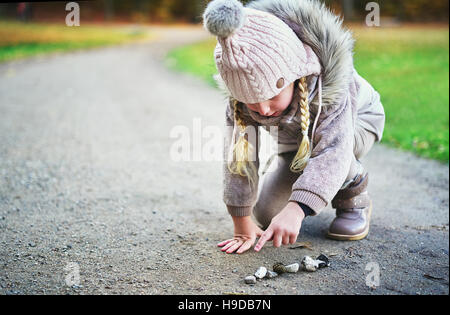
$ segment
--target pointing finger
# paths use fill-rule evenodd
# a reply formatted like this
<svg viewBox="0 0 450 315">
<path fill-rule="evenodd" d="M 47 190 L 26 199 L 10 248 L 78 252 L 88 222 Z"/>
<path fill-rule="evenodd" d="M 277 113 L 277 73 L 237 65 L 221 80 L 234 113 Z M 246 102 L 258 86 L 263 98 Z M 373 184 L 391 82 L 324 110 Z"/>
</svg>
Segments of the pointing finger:
<svg viewBox="0 0 450 315">
<path fill-rule="evenodd" d="M 260 250 L 268 240 L 272 237 L 273 233 L 272 229 L 267 229 L 262 235 L 257 244 L 255 247 L 255 251 L 260 251 Z"/>
</svg>

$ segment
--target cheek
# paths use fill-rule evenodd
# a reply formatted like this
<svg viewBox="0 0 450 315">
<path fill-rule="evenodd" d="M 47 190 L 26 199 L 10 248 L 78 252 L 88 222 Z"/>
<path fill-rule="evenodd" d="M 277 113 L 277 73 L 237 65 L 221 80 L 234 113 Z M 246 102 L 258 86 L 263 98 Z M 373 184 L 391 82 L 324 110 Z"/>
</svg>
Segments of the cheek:
<svg viewBox="0 0 450 315">
<path fill-rule="evenodd" d="M 286 100 L 281 100 L 275 104 L 274 105 L 272 108 L 277 111 L 283 111 L 289 106 L 290 102 L 288 99 L 284 99 Z"/>
<path fill-rule="evenodd" d="M 290 104 L 292 102 L 293 96 L 294 95 L 290 95 L 286 94 L 287 95 L 282 95 L 282 96 L 279 101 L 276 105 L 278 110 L 283 110 L 287 108 Z"/>
<path fill-rule="evenodd" d="M 257 111 L 257 107 L 253 105 L 246 104 L 246 105 L 249 109 L 253 111 Z"/>
</svg>

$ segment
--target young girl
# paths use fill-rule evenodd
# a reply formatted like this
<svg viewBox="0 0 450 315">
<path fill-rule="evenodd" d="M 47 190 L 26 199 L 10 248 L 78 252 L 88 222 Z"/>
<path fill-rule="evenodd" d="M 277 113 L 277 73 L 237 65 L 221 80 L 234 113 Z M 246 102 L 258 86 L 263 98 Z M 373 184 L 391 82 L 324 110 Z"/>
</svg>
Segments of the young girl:
<svg viewBox="0 0 450 315">
<path fill-rule="evenodd" d="M 223 199 L 234 222 L 234 237 L 218 244 L 227 253 L 242 253 L 250 248 L 260 236 L 254 250 L 259 251 L 267 241 L 272 241 L 275 247 L 295 243 L 304 218 L 309 215 L 318 215 L 330 202 L 336 210 L 336 217 L 329 228 L 328 237 L 339 240 L 360 240 L 368 234 L 372 205 L 367 193 L 368 175 L 359 161 L 382 136 L 385 118 L 379 95 L 355 70 L 353 64 L 353 51 L 354 41 L 351 33 L 342 26 L 342 21 L 317 0 L 255 0 L 245 7 L 236 0 L 213 0 L 203 14 L 205 28 L 217 37 L 218 42 L 214 54 L 219 75 L 215 78 L 227 95 L 226 124 L 233 127 L 227 129 L 224 150 L 224 190 Z M 265 174 L 259 186 L 259 125 L 269 130 L 271 125 L 279 128 L 275 135 L 278 145 L 278 164 L 275 171 Z M 252 213 L 265 232 L 251 219 Z M 256 136 L 252 136 L 251 127 L 255 127 Z"/>
</svg>

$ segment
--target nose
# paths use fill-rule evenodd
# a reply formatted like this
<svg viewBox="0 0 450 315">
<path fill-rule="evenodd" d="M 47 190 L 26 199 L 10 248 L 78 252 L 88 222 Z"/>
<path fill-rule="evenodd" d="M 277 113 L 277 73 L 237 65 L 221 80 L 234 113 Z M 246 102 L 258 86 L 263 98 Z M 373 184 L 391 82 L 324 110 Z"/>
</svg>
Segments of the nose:
<svg viewBox="0 0 450 315">
<path fill-rule="evenodd" d="M 269 114 L 270 112 L 270 107 L 268 103 L 260 103 L 258 109 L 259 109 L 258 111 L 260 114 L 265 116 Z"/>
</svg>

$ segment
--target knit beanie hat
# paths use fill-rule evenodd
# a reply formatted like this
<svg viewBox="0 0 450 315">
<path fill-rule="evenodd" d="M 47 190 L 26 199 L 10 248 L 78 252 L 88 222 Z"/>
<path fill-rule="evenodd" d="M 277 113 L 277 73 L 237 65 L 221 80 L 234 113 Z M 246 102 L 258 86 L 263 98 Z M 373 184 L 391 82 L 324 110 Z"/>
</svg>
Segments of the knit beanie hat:
<svg viewBox="0 0 450 315">
<path fill-rule="evenodd" d="M 311 74 L 320 75 L 321 67 L 318 57 L 308 45 L 304 44 L 290 27 L 275 15 L 262 11 L 245 7 L 237 0 L 214 0 L 208 4 L 203 15 L 204 27 L 212 34 L 217 36 L 218 42 L 214 52 L 215 62 L 219 73 L 230 93 L 236 100 L 248 104 L 258 103 L 272 98 L 277 95 L 287 86 L 297 79 Z"/>
</svg>

